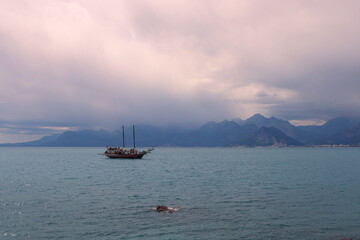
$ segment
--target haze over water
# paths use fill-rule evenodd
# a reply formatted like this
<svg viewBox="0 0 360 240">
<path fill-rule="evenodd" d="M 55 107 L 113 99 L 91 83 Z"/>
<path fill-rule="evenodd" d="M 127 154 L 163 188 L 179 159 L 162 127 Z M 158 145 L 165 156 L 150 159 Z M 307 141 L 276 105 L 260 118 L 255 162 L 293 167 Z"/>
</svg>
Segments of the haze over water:
<svg viewBox="0 0 360 240">
<path fill-rule="evenodd" d="M 359 159 L 360 149 L 356 148 L 176 148 L 158 148 L 141 160 L 112 160 L 96 154 L 104 152 L 104 148 L 1 148 L 0 156 L 0 239 L 336 239 L 347 238 L 360 239 L 360 163 Z M 158 205 L 179 206 L 180 210 L 172 214 L 166 213 L 158 213 L 152 209 Z"/>
</svg>

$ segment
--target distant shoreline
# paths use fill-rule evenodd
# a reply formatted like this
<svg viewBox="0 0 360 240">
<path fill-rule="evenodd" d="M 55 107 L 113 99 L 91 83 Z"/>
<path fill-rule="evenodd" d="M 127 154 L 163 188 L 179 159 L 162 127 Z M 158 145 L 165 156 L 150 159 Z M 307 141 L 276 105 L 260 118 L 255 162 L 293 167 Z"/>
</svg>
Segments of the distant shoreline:
<svg viewBox="0 0 360 240">
<path fill-rule="evenodd" d="M 360 146 L 360 145 L 320 145 L 298 146 L 171 146 L 167 145 L 165 146 L 157 146 L 154 148 L 359 148 Z M 4 148 L 8 147 L 13 148 L 105 148 L 105 146 L 19 146 L 15 143 L 13 144 L 0 144 L 0 148 Z M 145 146 L 143 147 L 137 147 L 140 149 L 145 148 L 149 148 Z"/>
</svg>

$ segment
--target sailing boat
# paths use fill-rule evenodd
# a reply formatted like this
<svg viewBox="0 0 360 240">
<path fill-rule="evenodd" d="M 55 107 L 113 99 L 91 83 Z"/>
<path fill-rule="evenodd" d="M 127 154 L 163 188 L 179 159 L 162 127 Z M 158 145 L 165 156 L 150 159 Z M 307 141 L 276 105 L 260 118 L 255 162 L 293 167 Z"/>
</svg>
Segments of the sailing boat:
<svg viewBox="0 0 360 240">
<path fill-rule="evenodd" d="M 125 147 L 124 134 L 124 126 L 122 126 L 123 142 L 123 146 L 121 147 L 110 147 L 106 146 L 107 149 L 106 150 L 103 154 L 110 158 L 117 158 L 136 159 L 140 159 L 145 155 L 153 150 L 154 150 L 154 148 L 150 148 L 144 151 L 140 151 L 135 148 L 135 127 L 133 124 L 133 133 L 134 147 L 131 149 L 126 149 Z"/>
</svg>

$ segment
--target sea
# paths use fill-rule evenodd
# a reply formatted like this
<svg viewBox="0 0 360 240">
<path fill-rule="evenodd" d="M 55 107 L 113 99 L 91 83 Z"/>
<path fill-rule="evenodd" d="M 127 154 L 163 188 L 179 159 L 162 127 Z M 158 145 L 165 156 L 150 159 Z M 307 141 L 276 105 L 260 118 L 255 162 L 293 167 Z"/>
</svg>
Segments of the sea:
<svg viewBox="0 0 360 240">
<path fill-rule="evenodd" d="M 300 239 L 319 240 L 360 239 L 360 148 L 158 148 L 140 160 L 110 159 L 102 154 L 106 148 L 17 148 L 0 148 L 0 239 L 152 239 L 156 240 L 175 239 Z M 158 212 L 154 209 L 159 205 L 179 208 L 174 213 Z"/>
</svg>

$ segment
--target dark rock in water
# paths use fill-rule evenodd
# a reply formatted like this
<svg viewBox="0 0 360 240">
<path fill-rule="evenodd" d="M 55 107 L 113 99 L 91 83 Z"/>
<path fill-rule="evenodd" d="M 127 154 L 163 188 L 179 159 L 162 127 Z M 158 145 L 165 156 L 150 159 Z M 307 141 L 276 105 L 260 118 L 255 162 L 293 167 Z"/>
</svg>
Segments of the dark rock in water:
<svg viewBox="0 0 360 240">
<path fill-rule="evenodd" d="M 161 205 L 162 206 L 157 206 L 156 210 L 159 212 L 166 212 L 173 213 L 175 210 L 172 208 L 168 208 L 167 206 Z"/>
<path fill-rule="evenodd" d="M 157 209 L 156 210 L 160 212 L 163 211 L 167 211 L 168 209 L 168 207 L 166 206 L 157 206 Z"/>
</svg>

